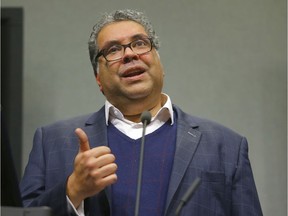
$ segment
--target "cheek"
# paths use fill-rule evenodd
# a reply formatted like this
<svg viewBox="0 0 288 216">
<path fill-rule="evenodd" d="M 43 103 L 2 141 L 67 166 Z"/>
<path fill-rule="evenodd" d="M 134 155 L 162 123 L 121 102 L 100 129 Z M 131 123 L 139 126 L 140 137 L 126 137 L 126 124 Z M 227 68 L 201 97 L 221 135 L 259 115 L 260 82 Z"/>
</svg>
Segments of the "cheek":
<svg viewBox="0 0 288 216">
<path fill-rule="evenodd" d="M 119 78 L 117 74 L 117 69 L 110 67 L 109 70 L 104 66 L 106 65 L 101 65 L 99 69 L 99 72 L 96 79 L 99 87 L 102 92 L 108 89 L 113 88 L 114 85 L 118 83 L 119 83 Z"/>
<path fill-rule="evenodd" d="M 159 54 L 155 51 L 153 51 L 148 53 L 146 54 L 148 55 L 143 55 L 141 59 L 144 62 L 151 68 L 155 68 L 155 70 L 159 70 L 159 73 L 162 73 L 163 70 L 162 65 L 161 63 Z"/>
<path fill-rule="evenodd" d="M 112 76 L 113 74 L 117 74 L 118 71 L 120 66 L 120 62 L 101 62 L 103 63 L 99 64 L 99 73 L 102 73 L 102 76 L 108 77 L 106 76 Z M 102 79 L 103 81 L 103 78 Z"/>
</svg>

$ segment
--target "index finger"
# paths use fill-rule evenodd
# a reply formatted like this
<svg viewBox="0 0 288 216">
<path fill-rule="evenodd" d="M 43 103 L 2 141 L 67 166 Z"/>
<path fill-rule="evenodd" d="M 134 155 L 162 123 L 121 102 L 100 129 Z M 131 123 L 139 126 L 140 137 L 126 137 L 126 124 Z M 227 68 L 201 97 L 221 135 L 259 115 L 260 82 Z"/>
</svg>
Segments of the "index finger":
<svg viewBox="0 0 288 216">
<path fill-rule="evenodd" d="M 88 137 L 84 131 L 80 128 L 77 128 L 75 131 L 75 132 L 78 137 L 80 142 L 79 145 L 79 151 L 82 152 L 89 150 L 90 150 L 90 147 Z"/>
</svg>

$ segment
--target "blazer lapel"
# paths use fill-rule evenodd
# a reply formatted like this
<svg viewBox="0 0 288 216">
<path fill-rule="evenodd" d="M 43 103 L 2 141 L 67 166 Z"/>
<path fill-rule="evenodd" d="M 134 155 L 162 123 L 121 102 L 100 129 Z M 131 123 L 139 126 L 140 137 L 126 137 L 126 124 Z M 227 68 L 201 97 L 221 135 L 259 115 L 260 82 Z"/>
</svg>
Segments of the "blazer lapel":
<svg viewBox="0 0 288 216">
<path fill-rule="evenodd" d="M 201 134 L 202 133 L 195 129 L 199 127 L 195 124 L 190 122 L 188 124 L 186 117 L 182 116 L 183 112 L 176 108 L 177 116 L 178 114 L 177 125 L 177 134 L 176 147 L 173 166 L 170 179 L 166 203 L 166 207 L 165 211 L 167 211 L 169 206 L 176 191 L 192 159 L 197 148 L 198 144 L 200 140 Z"/>
<path fill-rule="evenodd" d="M 90 147 L 91 148 L 93 148 L 99 146 L 108 146 L 107 131 L 107 127 L 105 117 L 105 110 L 104 105 L 100 110 L 92 115 L 86 122 L 85 127 L 84 129 L 89 139 Z M 111 186 L 107 186 L 103 192 L 103 195 L 106 196 L 107 200 L 103 198 L 103 200 L 105 200 L 109 202 L 107 203 L 103 201 L 105 203 L 101 206 L 104 208 L 104 212 L 107 212 L 103 215 L 110 215 L 109 210 L 111 213 L 111 208 L 109 204 L 111 203 Z"/>
<path fill-rule="evenodd" d="M 89 139 L 90 147 L 93 148 L 99 146 L 106 146 L 108 145 L 107 136 L 107 128 L 105 118 L 105 114 L 104 107 L 102 107 L 99 111 L 95 113 L 87 120 L 85 124 L 85 128 L 83 128 L 87 135 Z"/>
</svg>

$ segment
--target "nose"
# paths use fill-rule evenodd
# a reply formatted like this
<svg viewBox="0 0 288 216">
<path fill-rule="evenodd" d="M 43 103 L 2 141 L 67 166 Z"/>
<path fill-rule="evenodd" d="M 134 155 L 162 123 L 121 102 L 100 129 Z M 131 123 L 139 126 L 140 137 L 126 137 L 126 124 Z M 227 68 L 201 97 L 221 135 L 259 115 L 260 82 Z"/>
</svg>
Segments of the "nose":
<svg viewBox="0 0 288 216">
<path fill-rule="evenodd" d="M 132 50 L 130 47 L 126 47 L 124 51 L 124 55 L 123 55 L 122 59 L 124 63 L 128 63 L 132 61 L 133 60 L 137 60 L 139 58 L 138 54 L 137 54 L 133 51 Z"/>
</svg>

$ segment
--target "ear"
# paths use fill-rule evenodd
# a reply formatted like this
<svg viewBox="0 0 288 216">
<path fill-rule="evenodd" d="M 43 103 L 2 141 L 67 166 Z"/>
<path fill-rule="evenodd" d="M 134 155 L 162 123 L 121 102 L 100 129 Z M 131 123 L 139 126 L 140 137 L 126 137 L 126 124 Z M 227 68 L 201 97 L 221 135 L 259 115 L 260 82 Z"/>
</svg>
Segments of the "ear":
<svg viewBox="0 0 288 216">
<path fill-rule="evenodd" d="M 103 92 L 103 88 L 101 83 L 99 73 L 97 73 L 96 78 L 97 83 L 101 92 Z"/>
</svg>

